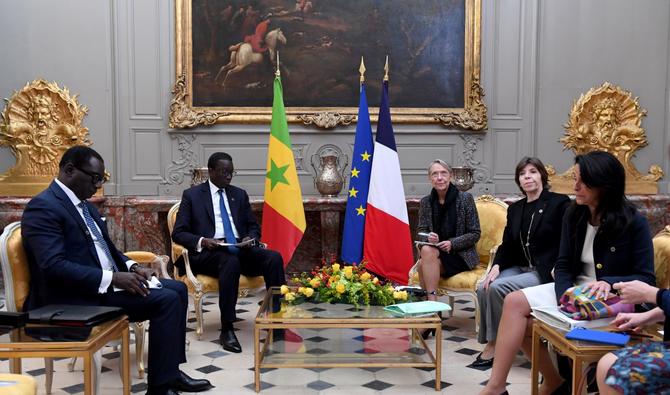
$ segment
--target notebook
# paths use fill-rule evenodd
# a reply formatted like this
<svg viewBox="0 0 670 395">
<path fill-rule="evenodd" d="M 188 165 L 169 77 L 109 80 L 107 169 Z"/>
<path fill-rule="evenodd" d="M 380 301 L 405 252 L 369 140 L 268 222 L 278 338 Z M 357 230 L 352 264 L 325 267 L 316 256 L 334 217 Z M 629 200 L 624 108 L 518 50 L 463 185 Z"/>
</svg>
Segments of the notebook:
<svg viewBox="0 0 670 395">
<path fill-rule="evenodd" d="M 620 346 L 625 346 L 630 339 L 630 336 L 625 334 L 581 328 L 576 328 L 565 334 L 566 339 L 586 341 L 596 343 Z"/>
<path fill-rule="evenodd" d="M 384 310 L 391 312 L 393 315 L 405 317 L 418 316 L 426 316 L 437 312 L 446 311 L 450 311 L 451 307 L 445 303 L 434 301 L 422 301 L 418 302 L 412 302 L 396 304 L 384 307 Z"/>
</svg>

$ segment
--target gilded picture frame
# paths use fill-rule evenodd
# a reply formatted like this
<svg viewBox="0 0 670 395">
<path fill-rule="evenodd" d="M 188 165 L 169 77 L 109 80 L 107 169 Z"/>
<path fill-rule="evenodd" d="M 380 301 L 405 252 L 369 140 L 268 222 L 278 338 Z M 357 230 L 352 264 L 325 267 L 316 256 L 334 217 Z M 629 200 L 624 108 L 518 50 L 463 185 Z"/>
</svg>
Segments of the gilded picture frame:
<svg viewBox="0 0 670 395">
<path fill-rule="evenodd" d="M 481 29 L 481 0 L 343 0 L 336 2 L 321 0 L 176 0 L 176 76 L 170 108 L 169 124 L 173 128 L 186 128 L 217 123 L 270 123 L 274 72 L 278 52 L 288 121 L 327 129 L 355 122 L 358 102 L 359 64 L 363 55 L 367 69 L 368 100 L 372 121 L 376 122 L 385 55 L 389 54 L 390 64 L 389 95 L 394 123 L 435 123 L 450 128 L 478 131 L 487 129 L 487 110 L 480 81 Z"/>
</svg>

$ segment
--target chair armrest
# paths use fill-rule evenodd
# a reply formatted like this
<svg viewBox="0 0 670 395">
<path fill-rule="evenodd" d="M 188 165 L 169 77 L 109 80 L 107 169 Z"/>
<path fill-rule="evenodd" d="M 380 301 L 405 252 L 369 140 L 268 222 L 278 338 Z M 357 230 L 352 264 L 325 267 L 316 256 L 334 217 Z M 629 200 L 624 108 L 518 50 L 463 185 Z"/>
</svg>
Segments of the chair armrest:
<svg viewBox="0 0 670 395">
<path fill-rule="evenodd" d="M 476 284 L 475 289 L 479 288 L 480 285 L 484 280 L 490 271 L 493 265 L 493 264 L 497 250 L 500 245 L 501 244 L 499 244 L 490 249 L 489 260 L 487 266 L 487 267 L 483 275 L 477 280 Z"/>
<path fill-rule="evenodd" d="M 185 270 L 186 272 L 186 276 L 196 289 L 201 289 L 202 285 L 193 272 L 190 266 L 190 262 L 188 254 L 188 250 L 182 246 L 181 254 L 184 261 Z M 178 270 L 175 268 L 175 272 Z"/>
</svg>

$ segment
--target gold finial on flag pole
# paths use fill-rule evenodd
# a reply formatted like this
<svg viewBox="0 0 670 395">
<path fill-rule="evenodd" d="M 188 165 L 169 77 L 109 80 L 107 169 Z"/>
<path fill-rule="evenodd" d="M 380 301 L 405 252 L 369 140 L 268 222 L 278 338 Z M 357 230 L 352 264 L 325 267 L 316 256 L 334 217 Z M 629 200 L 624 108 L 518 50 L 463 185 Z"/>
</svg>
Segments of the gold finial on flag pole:
<svg viewBox="0 0 670 395">
<path fill-rule="evenodd" d="M 363 84 L 365 81 L 365 76 L 364 76 L 366 69 L 364 63 L 364 59 L 362 55 L 359 69 L 360 77 L 360 84 Z"/>
<path fill-rule="evenodd" d="M 389 79 L 389 58 L 387 54 L 384 68 L 385 74 L 383 80 L 383 81 L 387 82 Z"/>
<path fill-rule="evenodd" d="M 280 77 L 279 55 L 279 51 L 277 49 L 276 58 L 276 68 L 275 75 L 276 77 Z"/>
</svg>

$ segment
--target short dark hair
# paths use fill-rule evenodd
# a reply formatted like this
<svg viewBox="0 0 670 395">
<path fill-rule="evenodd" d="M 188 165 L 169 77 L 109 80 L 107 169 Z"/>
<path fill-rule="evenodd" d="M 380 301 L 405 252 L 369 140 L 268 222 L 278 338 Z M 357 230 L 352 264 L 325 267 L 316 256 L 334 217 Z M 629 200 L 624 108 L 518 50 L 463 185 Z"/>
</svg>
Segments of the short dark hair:
<svg viewBox="0 0 670 395">
<path fill-rule="evenodd" d="M 100 154 L 93 149 L 87 146 L 77 145 L 79 146 L 74 146 L 65 151 L 59 163 L 59 169 L 63 169 L 70 162 L 74 167 L 79 168 L 84 166 L 89 163 L 91 158 L 94 157 L 98 159 L 102 164 L 104 161 Z"/>
<path fill-rule="evenodd" d="M 635 209 L 625 196 L 626 175 L 624 167 L 614 155 L 604 151 L 592 151 L 592 152 L 575 156 L 575 164 L 579 165 L 579 169 L 581 181 L 589 188 L 598 190 L 599 198 L 598 205 L 596 212 L 600 217 L 603 233 L 614 234 L 627 226 L 630 222 Z"/>
<path fill-rule="evenodd" d="M 525 192 L 521 186 L 519 179 L 519 175 L 525 166 L 530 164 L 536 168 L 540 174 L 543 187 L 543 190 L 549 190 L 550 186 L 548 182 L 548 173 L 544 164 L 539 158 L 535 157 L 523 157 L 517 165 L 515 171 L 515 181 L 521 191 L 525 196 Z"/>
<path fill-rule="evenodd" d="M 228 154 L 224 152 L 215 152 L 209 157 L 207 165 L 209 169 L 214 169 L 218 161 L 223 160 L 233 161 L 231 156 Z"/>
</svg>

